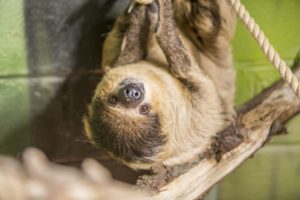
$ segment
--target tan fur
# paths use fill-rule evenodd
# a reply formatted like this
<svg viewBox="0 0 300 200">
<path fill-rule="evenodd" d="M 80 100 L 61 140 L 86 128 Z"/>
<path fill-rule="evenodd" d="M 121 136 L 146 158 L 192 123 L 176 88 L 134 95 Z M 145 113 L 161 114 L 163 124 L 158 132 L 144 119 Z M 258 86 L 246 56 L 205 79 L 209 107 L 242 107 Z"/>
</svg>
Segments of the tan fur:
<svg viewBox="0 0 300 200">
<path fill-rule="evenodd" d="M 169 64 L 153 32 L 149 34 L 147 45 L 147 57 L 142 61 L 132 64 L 117 67 L 109 70 L 97 87 L 94 98 L 106 102 L 109 95 L 117 92 L 120 82 L 127 78 L 131 78 L 144 83 L 146 96 L 143 102 L 151 104 L 151 112 L 158 114 L 160 121 L 161 134 L 167 137 L 167 141 L 164 146 L 160 147 L 156 155 L 151 156 L 152 163 L 122 161 L 127 165 L 136 169 L 143 169 L 148 168 L 158 163 L 162 163 L 168 166 L 174 165 L 191 159 L 195 154 L 205 150 L 209 145 L 214 135 L 228 124 L 234 114 L 233 109 L 234 91 L 235 93 L 234 81 L 235 75 L 232 65 L 232 61 L 229 43 L 233 35 L 234 31 L 235 20 L 234 15 L 225 1 L 219 0 L 214 1 L 219 7 L 222 21 L 219 33 L 213 40 L 214 44 L 202 43 L 200 48 L 195 40 L 196 34 L 190 32 L 188 21 L 191 5 L 189 0 L 173 0 L 177 23 L 177 31 L 191 59 L 191 70 L 187 75 L 198 85 L 197 92 L 191 92 L 169 69 Z M 120 117 L 127 116 L 126 120 L 118 125 L 122 124 L 122 128 L 128 130 L 133 129 L 136 123 L 141 123 L 145 118 L 139 114 L 138 109 L 129 110 L 125 108 L 117 106 L 118 107 L 106 107 L 112 112 Z M 117 33 L 113 30 L 106 40 L 103 51 L 103 67 L 109 66 L 116 56 L 115 52 L 119 52 L 117 43 L 120 43 L 120 39 Z M 192 26 L 199 26 L 198 29 L 203 31 L 201 37 L 205 37 L 214 28 L 212 22 L 204 16 L 200 16 Z M 95 111 L 90 108 L 88 117 L 84 120 L 86 133 L 89 139 L 93 141 L 90 126 L 87 119 Z M 199 0 L 199 3 L 207 4 L 208 0 Z"/>
</svg>

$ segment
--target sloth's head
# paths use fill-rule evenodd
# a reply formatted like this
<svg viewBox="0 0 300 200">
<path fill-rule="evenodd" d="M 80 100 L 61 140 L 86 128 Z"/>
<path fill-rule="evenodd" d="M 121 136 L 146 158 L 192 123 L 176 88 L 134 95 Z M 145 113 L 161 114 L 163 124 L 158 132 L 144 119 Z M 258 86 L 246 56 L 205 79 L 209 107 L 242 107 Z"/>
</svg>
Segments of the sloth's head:
<svg viewBox="0 0 300 200">
<path fill-rule="evenodd" d="M 176 92 L 168 90 L 171 83 L 175 89 L 172 77 L 167 72 L 152 65 L 146 62 L 141 62 L 133 65 L 120 66 L 111 70 L 105 74 L 102 80 L 97 87 L 92 102 L 89 107 L 88 115 L 84 119 L 85 128 L 86 134 L 91 142 L 104 148 L 114 156 L 122 160 L 126 163 L 151 163 L 158 156 L 165 146 L 167 142 L 167 137 L 164 132 L 163 121 L 166 115 L 165 111 L 169 110 L 168 105 L 169 100 Z"/>
</svg>

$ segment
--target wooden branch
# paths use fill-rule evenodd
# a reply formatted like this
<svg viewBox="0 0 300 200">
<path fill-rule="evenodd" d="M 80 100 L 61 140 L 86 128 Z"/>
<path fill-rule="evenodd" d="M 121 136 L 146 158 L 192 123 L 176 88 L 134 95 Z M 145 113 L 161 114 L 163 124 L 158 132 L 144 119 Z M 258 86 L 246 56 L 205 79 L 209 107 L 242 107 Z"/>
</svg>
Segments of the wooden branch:
<svg viewBox="0 0 300 200">
<path fill-rule="evenodd" d="M 128 200 L 135 200 L 148 199 L 145 194 L 138 192 L 131 186 L 113 180 L 107 170 L 95 161 L 91 159 L 85 160 L 82 165 L 82 170 L 55 164 L 48 161 L 46 157 L 39 151 L 35 149 L 30 149 L 25 152 L 23 158 L 23 164 L 15 159 L 3 156 L 0 156 L 0 200 L 54 200 L 58 199 L 63 200 L 75 200 L 82 199 L 91 200 L 95 199 L 108 200 L 117 200 L 121 199 Z"/>
<path fill-rule="evenodd" d="M 193 199 L 204 196 L 210 188 L 239 166 L 250 157 L 258 150 L 275 134 L 284 130 L 283 124 L 288 120 L 300 112 L 300 101 L 289 87 L 282 82 L 278 82 L 269 88 L 237 110 L 238 115 L 236 125 L 229 127 L 223 131 L 215 138 L 215 142 L 207 152 L 198 156 L 194 161 L 167 169 L 161 170 L 153 175 L 142 176 L 138 181 L 139 186 L 152 192 L 154 199 L 161 200 L 186 199 Z M 298 56 L 297 68 L 295 70 L 297 77 L 300 78 L 300 65 Z"/>
</svg>

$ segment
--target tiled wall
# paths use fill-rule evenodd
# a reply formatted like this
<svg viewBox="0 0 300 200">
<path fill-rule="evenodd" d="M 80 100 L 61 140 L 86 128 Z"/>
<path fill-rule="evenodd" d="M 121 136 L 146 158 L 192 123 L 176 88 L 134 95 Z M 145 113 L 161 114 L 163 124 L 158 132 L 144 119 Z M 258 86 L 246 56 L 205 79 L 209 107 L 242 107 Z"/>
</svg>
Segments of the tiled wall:
<svg viewBox="0 0 300 200">
<path fill-rule="evenodd" d="M 44 150 L 52 160 L 62 163 L 77 165 L 84 157 L 88 156 L 96 158 L 112 169 L 114 176 L 123 180 L 134 181 L 137 174 L 114 162 L 103 152 L 96 150 L 86 143 L 82 133 L 81 117 L 85 111 L 86 105 L 101 74 L 95 70 L 99 65 L 101 57 L 101 47 L 105 34 L 110 30 L 113 19 L 126 7 L 128 1 L 120 0 L 54 0 L 50 1 L 32 0 L 24 1 L 20 0 L 0 1 L 0 153 L 18 154 L 24 147 L 32 144 Z M 213 199 L 237 200 L 242 199 L 300 199 L 299 183 L 300 177 L 300 118 L 298 117 L 288 124 L 289 135 L 276 138 L 236 171 L 222 181 L 214 191 Z M 300 47 L 300 0 L 269 0 L 259 1 L 243 0 L 250 12 L 265 31 L 270 40 L 283 56 L 290 64 Z M 276 72 L 265 58 L 247 31 L 238 23 L 236 36 L 233 42 L 233 50 L 237 72 L 237 104 L 239 105 L 279 78 Z"/>
</svg>

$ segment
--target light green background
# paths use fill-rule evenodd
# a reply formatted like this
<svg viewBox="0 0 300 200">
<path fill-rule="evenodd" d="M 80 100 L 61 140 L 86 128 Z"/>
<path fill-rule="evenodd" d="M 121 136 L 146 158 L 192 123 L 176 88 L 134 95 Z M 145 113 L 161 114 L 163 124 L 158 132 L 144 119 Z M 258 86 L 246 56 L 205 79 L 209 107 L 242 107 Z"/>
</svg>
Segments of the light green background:
<svg viewBox="0 0 300 200">
<path fill-rule="evenodd" d="M 0 0 L 0 76 L 6 75 L 25 74 L 27 73 L 26 62 L 26 54 L 24 46 L 25 46 L 24 35 L 24 26 L 23 5 L 22 0 Z"/>
<path fill-rule="evenodd" d="M 31 79 L 27 75 L 26 56 L 24 31 L 23 0 L 0 0 L 0 153 L 16 152 L 30 142 L 28 131 L 24 129 L 30 118 L 28 83 Z M 300 117 L 289 122 L 288 129 L 290 134 L 286 136 L 279 136 L 255 155 L 254 159 L 249 160 L 233 173 L 224 179 L 217 188 L 217 199 L 236 200 L 295 199 L 300 199 L 300 189 L 299 185 L 300 175 Z M 300 48 L 300 0 L 241 0 L 257 21 L 281 56 L 291 64 L 293 59 Z M 236 101 L 238 106 L 279 78 L 277 73 L 267 60 L 251 36 L 239 22 L 233 44 L 233 50 L 237 72 L 237 96 Z M 14 134 L 14 140 L 5 139 Z"/>
<path fill-rule="evenodd" d="M 0 153 L 15 153 L 29 143 L 30 138 L 29 135 L 30 131 L 28 127 L 30 117 L 29 106 L 29 94 L 28 88 L 29 78 L 27 78 L 26 53 L 25 47 L 23 5 L 23 0 L 0 0 Z"/>
<path fill-rule="evenodd" d="M 244 0 L 243 2 L 251 14 L 263 30 L 270 41 L 275 48 L 290 65 L 298 50 L 300 50 L 300 0 Z M 255 94 L 256 94 L 262 89 L 266 87 L 271 83 L 279 78 L 277 71 L 273 68 L 260 49 L 248 31 L 243 26 L 239 20 L 235 38 L 233 42 L 233 51 L 235 59 L 235 63 L 238 74 L 237 79 L 237 103 L 239 104 L 245 101 Z"/>
</svg>

